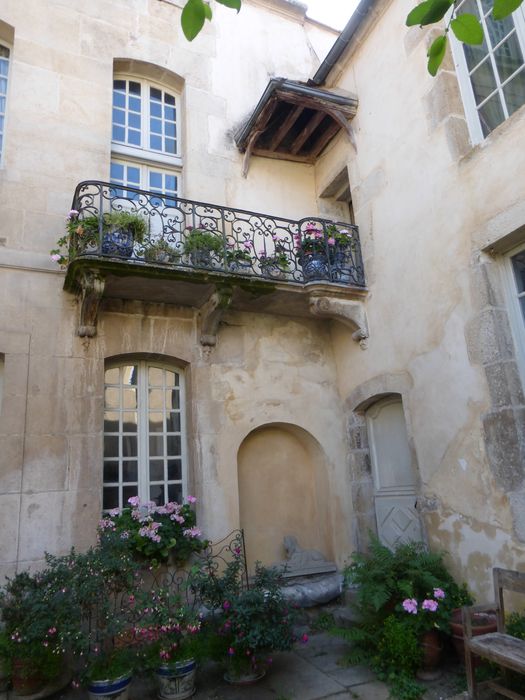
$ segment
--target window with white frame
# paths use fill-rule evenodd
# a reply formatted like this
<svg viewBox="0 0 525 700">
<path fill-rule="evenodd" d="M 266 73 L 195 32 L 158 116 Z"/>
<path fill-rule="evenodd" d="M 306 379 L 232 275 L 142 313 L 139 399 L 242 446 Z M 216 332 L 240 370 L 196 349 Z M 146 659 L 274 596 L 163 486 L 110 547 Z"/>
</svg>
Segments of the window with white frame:
<svg viewBox="0 0 525 700">
<path fill-rule="evenodd" d="M 508 254 L 505 260 L 507 288 L 510 305 L 509 314 L 517 352 L 517 358 L 524 387 L 525 387 L 525 245 L 522 245 L 515 249 Z"/>
<path fill-rule="evenodd" d="M 103 511 L 125 506 L 131 496 L 138 496 L 142 500 L 151 500 L 160 506 L 169 501 L 181 502 L 186 492 L 186 461 L 184 403 L 184 375 L 178 370 L 160 363 L 142 360 L 107 366 L 105 373 L 104 417 Z"/>
<path fill-rule="evenodd" d="M 484 32 L 484 39 L 482 45 L 473 45 L 461 44 L 453 39 L 452 47 L 467 119 L 473 143 L 479 143 L 493 130 L 525 103 L 525 16 L 521 8 L 503 20 L 494 21 L 491 15 L 493 3 L 491 0 L 464 0 L 458 5 L 457 14 L 468 13 L 474 14 L 481 22 Z"/>
<path fill-rule="evenodd" d="M 176 197 L 179 192 L 180 178 L 182 163 L 180 147 L 179 124 L 179 100 L 178 96 L 149 81 L 127 76 L 116 76 L 113 83 L 112 131 L 112 153 L 110 177 L 112 183 L 158 192 Z"/>
<path fill-rule="evenodd" d="M 7 94 L 9 67 L 10 51 L 6 45 L 0 43 L 0 163 L 2 160 L 2 156 L 4 151 L 5 135 L 5 127 L 7 103 Z"/>
</svg>

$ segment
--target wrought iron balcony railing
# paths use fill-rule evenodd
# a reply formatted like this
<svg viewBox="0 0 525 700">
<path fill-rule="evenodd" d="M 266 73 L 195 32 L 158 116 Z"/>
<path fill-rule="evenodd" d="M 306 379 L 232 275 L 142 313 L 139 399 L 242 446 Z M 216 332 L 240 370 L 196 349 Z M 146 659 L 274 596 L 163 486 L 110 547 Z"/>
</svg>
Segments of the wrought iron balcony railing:
<svg viewBox="0 0 525 700">
<path fill-rule="evenodd" d="M 237 209 L 171 197 L 167 195 L 99 181 L 84 181 L 77 186 L 73 202 L 73 215 L 68 226 L 70 233 L 69 260 L 90 256 L 126 261 L 135 265 L 154 265 L 181 270 L 206 272 L 303 284 L 307 282 L 322 281 L 363 288 L 365 280 L 357 226 L 316 217 L 309 217 L 298 221 Z"/>
</svg>

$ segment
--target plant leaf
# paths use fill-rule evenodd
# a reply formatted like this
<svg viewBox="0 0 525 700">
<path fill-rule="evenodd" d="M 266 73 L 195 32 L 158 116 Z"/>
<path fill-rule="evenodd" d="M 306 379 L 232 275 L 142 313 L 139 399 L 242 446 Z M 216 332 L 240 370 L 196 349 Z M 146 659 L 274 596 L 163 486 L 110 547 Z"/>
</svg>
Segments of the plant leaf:
<svg viewBox="0 0 525 700">
<path fill-rule="evenodd" d="M 472 14 L 466 13 L 458 16 L 452 20 L 450 26 L 455 35 L 458 40 L 468 44 L 472 44 L 477 45 L 482 44 L 484 35 L 483 34 L 483 29 L 478 19 Z"/>
<path fill-rule="evenodd" d="M 410 26 L 418 24 L 423 26 L 440 21 L 445 15 L 455 0 L 425 0 L 425 1 L 412 10 L 407 17 L 406 24 Z"/>
<path fill-rule="evenodd" d="M 206 14 L 203 1 L 201 0 L 187 0 L 186 4 L 183 9 L 181 17 L 181 23 L 184 35 L 188 41 L 192 41 L 200 32 L 205 22 Z"/>
<path fill-rule="evenodd" d="M 522 4 L 523 0 L 494 0 L 493 12 L 492 15 L 494 20 L 499 20 L 503 19 L 509 15 L 513 12 Z"/>
<path fill-rule="evenodd" d="M 239 12 L 241 8 L 241 0 L 217 0 L 218 3 L 230 8 L 235 9 Z"/>
<path fill-rule="evenodd" d="M 432 4 L 432 0 L 425 0 L 425 1 L 416 6 L 408 15 L 406 19 L 406 25 L 411 26 L 420 25 L 422 21 L 430 9 Z"/>
<path fill-rule="evenodd" d="M 206 2 L 204 2 L 203 5 L 206 19 L 211 21 L 212 17 L 212 11 L 210 5 Z"/>
<path fill-rule="evenodd" d="M 427 55 L 429 60 L 427 65 L 429 73 L 433 76 L 435 76 L 439 67 L 443 60 L 445 54 L 447 43 L 447 39 L 446 35 L 441 35 L 434 40 L 428 51 Z"/>
</svg>

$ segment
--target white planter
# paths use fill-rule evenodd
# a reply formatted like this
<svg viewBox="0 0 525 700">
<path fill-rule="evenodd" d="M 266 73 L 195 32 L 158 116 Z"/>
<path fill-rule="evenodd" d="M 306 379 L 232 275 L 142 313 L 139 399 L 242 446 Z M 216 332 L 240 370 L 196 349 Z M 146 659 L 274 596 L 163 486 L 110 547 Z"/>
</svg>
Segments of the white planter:
<svg viewBox="0 0 525 700">
<path fill-rule="evenodd" d="M 183 700 L 192 696 L 195 692 L 195 686 L 196 664 L 195 660 L 189 660 L 161 666 L 157 669 L 156 674 L 158 690 L 158 698 L 161 700 Z"/>
<path fill-rule="evenodd" d="M 129 688 L 132 678 L 131 672 L 113 680 L 107 680 L 93 681 L 89 684 L 88 689 L 90 700 L 128 700 L 129 696 Z"/>
</svg>

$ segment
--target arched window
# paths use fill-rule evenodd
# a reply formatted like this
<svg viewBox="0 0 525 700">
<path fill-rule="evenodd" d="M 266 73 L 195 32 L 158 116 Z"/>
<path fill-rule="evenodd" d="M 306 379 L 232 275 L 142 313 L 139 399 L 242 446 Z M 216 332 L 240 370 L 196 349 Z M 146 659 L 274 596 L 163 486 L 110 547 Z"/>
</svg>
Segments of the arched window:
<svg viewBox="0 0 525 700">
<path fill-rule="evenodd" d="M 112 131 L 112 153 L 110 178 L 112 183 L 157 192 L 176 197 L 180 191 L 180 180 L 182 164 L 180 134 L 180 113 L 179 96 L 175 91 L 165 88 L 162 84 L 140 77 L 123 74 L 115 74 L 113 85 Z"/>
<path fill-rule="evenodd" d="M 138 496 L 143 500 L 150 500 L 160 505 L 168 501 L 181 501 L 186 491 L 186 468 L 184 376 L 179 370 L 161 363 L 142 360 L 116 364 L 108 364 L 105 373 L 104 423 L 103 510 L 126 506 L 129 497 Z"/>
</svg>

